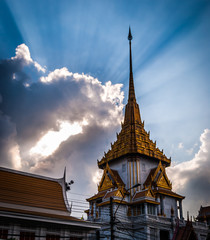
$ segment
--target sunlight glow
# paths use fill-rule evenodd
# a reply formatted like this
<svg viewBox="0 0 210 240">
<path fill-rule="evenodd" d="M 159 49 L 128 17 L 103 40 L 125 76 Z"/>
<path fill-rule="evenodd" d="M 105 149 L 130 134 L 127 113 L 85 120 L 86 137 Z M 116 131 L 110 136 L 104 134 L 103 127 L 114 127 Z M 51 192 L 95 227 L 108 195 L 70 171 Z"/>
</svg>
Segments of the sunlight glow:
<svg viewBox="0 0 210 240">
<path fill-rule="evenodd" d="M 54 131 L 50 130 L 40 139 L 34 147 L 30 149 L 29 153 L 31 154 L 29 155 L 37 155 L 46 156 L 44 157 L 51 155 L 59 146 L 62 142 L 66 140 L 71 136 L 81 133 L 82 133 L 82 126 L 86 125 L 89 123 L 85 120 L 82 121 L 84 122 L 75 122 L 71 124 L 67 121 L 62 121 L 58 120 L 57 122 L 59 126 L 59 130 L 58 131 Z"/>
<path fill-rule="evenodd" d="M 9 152 L 10 152 L 12 158 L 13 166 L 14 168 L 18 170 L 19 169 L 22 167 L 21 162 L 20 152 L 19 147 L 20 146 L 16 145 L 12 147 Z"/>
<path fill-rule="evenodd" d="M 96 184 L 99 184 L 103 174 L 104 173 L 100 170 L 96 170 L 96 171 L 92 177 L 92 181 Z"/>
</svg>

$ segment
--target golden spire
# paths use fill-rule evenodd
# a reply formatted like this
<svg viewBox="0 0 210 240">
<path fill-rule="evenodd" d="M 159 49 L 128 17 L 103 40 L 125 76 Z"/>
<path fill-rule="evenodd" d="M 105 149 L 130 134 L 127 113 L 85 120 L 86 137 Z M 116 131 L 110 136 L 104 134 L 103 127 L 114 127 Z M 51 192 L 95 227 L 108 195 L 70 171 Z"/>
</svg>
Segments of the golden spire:
<svg viewBox="0 0 210 240">
<path fill-rule="evenodd" d="M 133 76 L 132 65 L 132 56 L 131 41 L 133 38 L 132 36 L 130 26 L 129 28 L 129 32 L 128 37 L 129 43 L 129 47 L 130 59 L 129 57 L 130 62 L 130 66 L 129 83 L 129 87 L 128 102 L 126 106 L 125 113 L 124 124 L 128 124 L 141 123 L 140 113 L 138 104 L 136 102 L 135 93 Z"/>
<path fill-rule="evenodd" d="M 128 36 L 129 44 L 129 59 L 130 63 L 129 84 L 129 88 L 128 101 L 125 108 L 125 112 L 124 123 L 122 124 L 122 128 L 119 134 L 117 134 L 117 140 L 111 145 L 111 149 L 106 153 L 105 153 L 103 158 L 98 162 L 98 166 L 103 169 L 109 161 L 112 161 L 126 155 L 132 154 L 133 155 L 135 154 L 147 156 L 152 158 L 156 161 L 161 161 L 164 165 L 169 166 L 172 159 L 168 159 L 159 148 L 156 147 L 156 142 L 151 141 L 149 133 L 145 131 L 144 126 L 144 121 L 142 124 L 140 114 L 139 107 L 136 101 L 135 94 L 133 75 L 132 66 L 131 40 L 133 39 L 130 27 L 129 28 L 129 32 Z"/>
<path fill-rule="evenodd" d="M 132 54 L 131 45 L 131 41 L 133 38 L 132 36 L 130 26 L 129 28 L 129 32 L 128 37 L 129 43 L 130 57 L 129 61 L 130 59 L 130 69 L 129 84 L 129 93 L 128 100 L 131 101 L 136 101 L 135 96 L 134 84 L 133 79 L 132 63 Z"/>
</svg>

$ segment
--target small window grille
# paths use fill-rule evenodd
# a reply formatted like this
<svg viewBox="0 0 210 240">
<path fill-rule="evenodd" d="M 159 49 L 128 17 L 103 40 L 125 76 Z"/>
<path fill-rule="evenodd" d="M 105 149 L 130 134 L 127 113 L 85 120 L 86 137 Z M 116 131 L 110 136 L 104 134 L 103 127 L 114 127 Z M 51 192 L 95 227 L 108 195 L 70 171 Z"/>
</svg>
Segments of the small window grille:
<svg viewBox="0 0 210 240">
<path fill-rule="evenodd" d="M 127 214 L 127 216 L 131 216 L 131 207 L 128 207 Z"/>
</svg>

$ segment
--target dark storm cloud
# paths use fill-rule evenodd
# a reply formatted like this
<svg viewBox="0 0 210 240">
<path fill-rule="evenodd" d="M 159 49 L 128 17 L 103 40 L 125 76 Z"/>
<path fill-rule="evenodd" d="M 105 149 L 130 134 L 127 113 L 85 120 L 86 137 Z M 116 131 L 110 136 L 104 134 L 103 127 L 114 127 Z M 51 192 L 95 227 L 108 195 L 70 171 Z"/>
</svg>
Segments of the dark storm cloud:
<svg viewBox="0 0 210 240">
<path fill-rule="evenodd" d="M 9 117 L 4 115 L 1 112 L 0 115 L 0 163 L 8 167 L 13 167 L 12 161 L 13 161 L 12 157 L 10 155 L 10 150 L 15 146 L 16 138 L 16 132 L 15 125 L 10 121 Z"/>
<path fill-rule="evenodd" d="M 106 145 L 107 136 L 111 136 L 111 131 L 115 131 L 119 125 L 119 122 L 122 118 L 122 106 L 123 94 L 121 91 L 121 85 L 112 85 L 110 82 L 103 86 L 98 80 L 83 74 L 74 74 L 70 72 L 66 68 L 58 69 L 46 75 L 42 76 L 39 80 L 31 82 L 30 67 L 39 71 L 45 72 L 40 65 L 32 60 L 27 46 L 23 44 L 18 47 L 16 51 L 16 56 L 9 60 L 5 60 L 0 63 L 0 94 L 1 98 L 0 109 L 1 113 L 0 117 L 1 125 L 0 135 L 1 139 L 0 153 L 1 155 L 1 165 L 15 167 L 14 160 L 19 158 L 21 162 L 22 170 L 36 171 L 42 173 L 46 171 L 50 172 L 55 175 L 59 168 L 64 168 L 64 166 L 78 167 L 78 164 L 96 163 L 96 159 L 102 146 Z M 38 156 L 30 154 L 30 149 L 35 146 L 42 136 L 44 136 L 49 130 L 54 131 L 59 131 L 59 126 L 58 121 L 81 122 L 85 119 L 87 123 L 83 128 L 83 132 L 77 135 L 71 137 L 61 144 L 55 152 L 48 156 Z M 27 75 L 25 70 L 26 66 L 28 68 Z M 20 154 L 16 158 L 14 154 Z"/>
</svg>

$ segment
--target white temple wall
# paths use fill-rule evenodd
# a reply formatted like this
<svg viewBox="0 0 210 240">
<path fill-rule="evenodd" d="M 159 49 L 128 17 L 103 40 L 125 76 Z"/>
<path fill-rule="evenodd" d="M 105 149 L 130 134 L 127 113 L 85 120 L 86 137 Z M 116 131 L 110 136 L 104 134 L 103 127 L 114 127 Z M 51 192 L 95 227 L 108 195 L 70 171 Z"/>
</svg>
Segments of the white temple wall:
<svg viewBox="0 0 210 240">
<path fill-rule="evenodd" d="M 153 159 L 150 159 L 141 157 L 140 160 L 140 182 L 143 184 L 146 180 L 151 170 L 152 169 L 157 167 L 159 163 Z"/>
<path fill-rule="evenodd" d="M 167 218 L 170 218 L 171 216 L 171 208 L 173 208 L 174 212 L 175 219 L 178 216 L 177 211 L 177 203 L 176 199 L 168 196 L 165 196 L 163 200 L 164 202 L 164 212 Z"/>
<path fill-rule="evenodd" d="M 109 162 L 110 169 L 117 170 L 120 176 L 125 184 L 127 189 L 138 183 L 142 184 L 141 188 L 143 185 L 149 174 L 151 170 L 152 169 L 157 167 L 158 165 L 158 161 L 142 157 L 138 157 L 133 160 L 132 162 L 130 158 L 123 158 L 113 162 Z M 140 187 L 137 189 L 135 190 L 140 190 Z"/>
<path fill-rule="evenodd" d="M 127 159 L 125 158 L 121 159 L 120 159 L 114 162 L 109 162 L 109 165 L 111 169 L 116 170 L 117 170 L 121 178 L 126 185 L 126 188 L 129 188 L 128 185 L 129 184 L 127 176 L 128 176 L 128 166 Z"/>
</svg>

